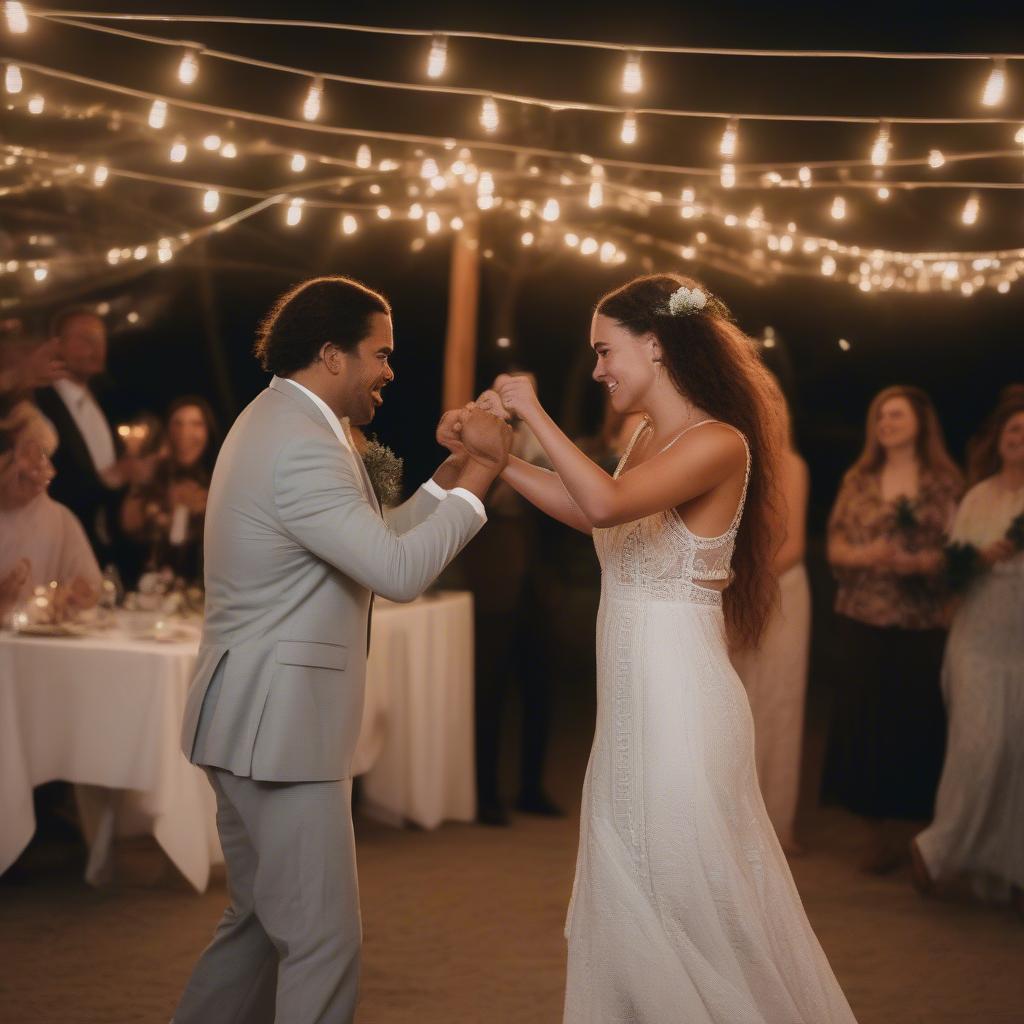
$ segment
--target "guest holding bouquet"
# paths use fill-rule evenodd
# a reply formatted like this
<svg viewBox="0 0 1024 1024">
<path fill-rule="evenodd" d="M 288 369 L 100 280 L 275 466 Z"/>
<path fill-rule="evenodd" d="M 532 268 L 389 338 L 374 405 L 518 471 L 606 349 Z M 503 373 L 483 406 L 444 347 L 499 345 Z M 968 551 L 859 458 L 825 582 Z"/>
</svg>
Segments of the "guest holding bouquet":
<svg viewBox="0 0 1024 1024">
<path fill-rule="evenodd" d="M 944 752 L 945 718 L 939 684 L 945 632 L 947 592 L 943 584 L 943 547 L 961 489 L 961 474 L 947 452 L 935 410 L 928 396 L 917 387 L 901 386 L 884 389 L 870 404 L 863 452 L 845 477 L 829 521 L 827 554 L 838 584 L 836 605 L 843 670 L 839 683 L 825 766 L 824 795 L 863 817 L 869 826 L 870 844 L 861 869 L 879 874 L 896 868 L 905 855 L 906 834 L 898 835 L 897 820 L 930 820 Z"/>
<path fill-rule="evenodd" d="M 916 883 L 923 892 L 931 892 L 938 883 L 966 873 L 980 897 L 998 901 L 1012 900 L 1024 912 L 1024 552 L 1024 393 L 1001 401 L 974 448 L 968 474 L 972 485 L 960 505 L 952 531 L 952 542 L 973 552 L 976 572 L 954 614 L 942 670 L 942 687 L 949 717 L 949 737 L 933 823 L 911 843 Z"/>
</svg>

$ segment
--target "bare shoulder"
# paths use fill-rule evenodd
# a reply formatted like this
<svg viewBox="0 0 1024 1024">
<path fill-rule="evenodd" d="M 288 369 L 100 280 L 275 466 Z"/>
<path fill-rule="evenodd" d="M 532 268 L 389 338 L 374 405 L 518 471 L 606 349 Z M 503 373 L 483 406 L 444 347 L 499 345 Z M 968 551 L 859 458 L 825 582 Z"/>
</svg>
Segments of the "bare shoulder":
<svg viewBox="0 0 1024 1024">
<path fill-rule="evenodd" d="M 729 477 L 735 472 L 746 472 L 747 446 L 741 431 L 727 424 L 715 421 L 689 431 L 663 455 L 681 469 L 698 467 L 722 479 Z"/>
</svg>

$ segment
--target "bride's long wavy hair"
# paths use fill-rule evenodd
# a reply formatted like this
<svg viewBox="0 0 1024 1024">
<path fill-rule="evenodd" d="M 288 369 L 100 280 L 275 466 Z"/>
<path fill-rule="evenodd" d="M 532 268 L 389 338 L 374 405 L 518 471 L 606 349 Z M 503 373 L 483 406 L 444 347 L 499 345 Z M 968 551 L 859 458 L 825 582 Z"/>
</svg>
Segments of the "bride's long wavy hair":
<svg viewBox="0 0 1024 1024">
<path fill-rule="evenodd" d="M 777 582 L 772 563 L 780 543 L 784 519 L 777 483 L 777 468 L 786 430 L 779 414 L 779 388 L 760 360 L 755 344 L 736 325 L 722 301 L 712 297 L 702 311 L 681 317 L 668 312 L 668 298 L 680 287 L 707 289 L 690 278 L 670 272 L 638 277 L 604 296 L 597 305 L 596 312 L 613 320 L 637 337 L 653 334 L 661 345 L 663 361 L 675 387 L 687 400 L 710 415 L 740 430 L 746 436 L 753 457 L 745 510 L 741 520 L 732 561 L 735 576 L 723 594 L 723 610 L 730 642 L 736 648 L 757 646 L 777 596 Z"/>
</svg>

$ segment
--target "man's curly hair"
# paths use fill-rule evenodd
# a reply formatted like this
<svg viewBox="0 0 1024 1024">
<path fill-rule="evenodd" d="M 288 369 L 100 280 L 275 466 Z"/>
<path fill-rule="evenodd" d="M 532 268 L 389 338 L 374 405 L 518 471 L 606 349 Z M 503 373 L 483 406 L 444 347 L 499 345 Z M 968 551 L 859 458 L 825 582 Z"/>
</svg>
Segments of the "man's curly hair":
<svg viewBox="0 0 1024 1024">
<path fill-rule="evenodd" d="M 392 308 L 384 297 L 352 279 L 341 276 L 326 276 L 308 280 L 294 287 L 280 297 L 259 326 L 254 352 L 264 370 L 283 377 L 309 366 L 315 362 L 323 344 L 329 342 L 344 352 L 351 352 L 370 332 L 371 317 L 379 312 L 389 316 Z"/>
</svg>

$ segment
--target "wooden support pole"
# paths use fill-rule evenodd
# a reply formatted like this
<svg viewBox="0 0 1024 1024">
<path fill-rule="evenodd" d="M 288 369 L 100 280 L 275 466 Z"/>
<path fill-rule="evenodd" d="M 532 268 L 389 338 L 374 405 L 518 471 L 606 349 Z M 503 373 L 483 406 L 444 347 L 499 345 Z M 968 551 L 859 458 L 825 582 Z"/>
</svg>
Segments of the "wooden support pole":
<svg viewBox="0 0 1024 1024">
<path fill-rule="evenodd" d="M 447 332 L 446 337 L 443 394 L 443 410 L 458 408 L 475 397 L 477 327 L 480 279 L 479 220 L 477 214 L 466 212 L 463 225 L 453 240 L 450 271 Z"/>
</svg>

